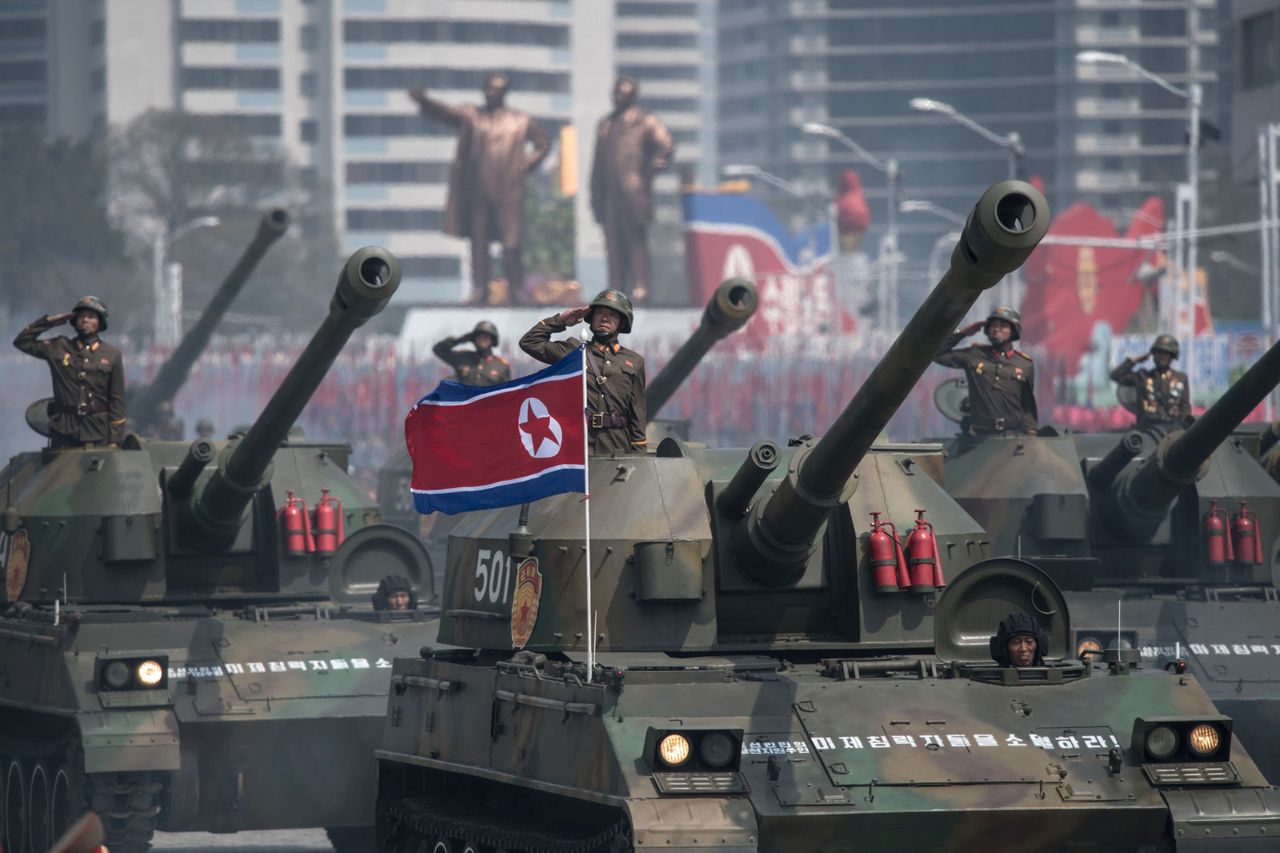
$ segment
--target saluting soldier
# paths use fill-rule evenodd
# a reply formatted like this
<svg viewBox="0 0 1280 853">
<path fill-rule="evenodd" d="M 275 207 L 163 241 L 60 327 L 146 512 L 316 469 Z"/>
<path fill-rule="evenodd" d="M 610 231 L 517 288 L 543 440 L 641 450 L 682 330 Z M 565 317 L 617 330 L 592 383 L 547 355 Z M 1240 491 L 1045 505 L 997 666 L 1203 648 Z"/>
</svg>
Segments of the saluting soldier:
<svg viewBox="0 0 1280 853">
<path fill-rule="evenodd" d="M 970 408 L 969 432 L 979 435 L 1036 434 L 1038 427 L 1037 405 L 1034 394 L 1034 366 L 1031 357 L 1013 348 L 1013 342 L 1020 338 L 1021 322 L 1019 312 L 1003 305 L 993 309 L 985 322 L 974 323 L 949 336 L 933 361 L 941 366 L 964 369 L 966 375 Z M 956 348 L 960 341 L 985 328 L 988 345 L 974 344 L 966 348 Z"/>
<path fill-rule="evenodd" d="M 43 317 L 32 322 L 21 331 L 14 342 L 16 348 L 49 364 L 53 387 L 53 402 L 50 407 L 51 446 L 55 448 L 117 446 L 121 443 L 126 420 L 125 403 L 125 379 L 120 350 L 100 339 L 99 333 L 108 329 L 108 311 L 104 303 L 95 296 L 84 296 L 69 312 Z M 41 340 L 39 334 L 64 323 L 71 323 L 77 333 L 75 338 L 60 336 Z"/>
<path fill-rule="evenodd" d="M 1136 359 L 1127 358 L 1111 372 L 1110 379 L 1118 385 L 1135 387 L 1138 392 L 1140 411 L 1137 417 L 1137 425 L 1141 428 L 1161 424 L 1183 424 L 1191 414 L 1189 382 L 1186 373 L 1172 369 L 1172 361 L 1179 357 L 1180 345 L 1172 335 L 1162 334 L 1157 336 L 1148 353 Z M 1149 358 L 1154 361 L 1154 368 L 1134 370 L 1135 365 L 1145 362 Z"/>
<path fill-rule="evenodd" d="M 489 386 L 508 381 L 511 377 L 509 361 L 493 352 L 499 341 L 498 328 L 490 321 L 480 321 L 471 332 L 465 335 L 443 339 L 433 347 L 433 353 L 455 369 L 455 382 L 471 386 Z M 473 350 L 459 350 L 455 348 L 465 343 L 472 343 Z"/>
<path fill-rule="evenodd" d="M 571 309 L 542 320 L 524 335 L 520 342 L 521 349 L 542 363 L 553 364 L 583 344 L 575 340 L 551 341 L 550 336 L 585 320 L 589 323 L 592 339 L 587 345 L 587 370 L 589 429 L 589 442 L 592 455 L 612 455 L 644 452 L 646 443 L 645 366 L 643 357 L 618 343 L 618 335 L 631 332 L 634 313 L 630 299 L 619 290 L 603 290 L 588 305 Z"/>
</svg>

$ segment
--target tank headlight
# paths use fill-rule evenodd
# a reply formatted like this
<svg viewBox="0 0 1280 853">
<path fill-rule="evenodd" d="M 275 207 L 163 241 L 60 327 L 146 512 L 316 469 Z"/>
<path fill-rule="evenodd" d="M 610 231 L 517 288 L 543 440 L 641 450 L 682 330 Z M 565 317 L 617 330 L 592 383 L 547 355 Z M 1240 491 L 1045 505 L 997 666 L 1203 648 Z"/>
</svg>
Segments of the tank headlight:
<svg viewBox="0 0 1280 853">
<path fill-rule="evenodd" d="M 105 685 L 112 689 L 118 690 L 123 689 L 129 684 L 131 673 L 128 665 L 122 661 L 112 661 L 105 666 L 102 671 L 102 678 Z"/>
<path fill-rule="evenodd" d="M 1077 659 L 1084 657 L 1086 653 L 1092 653 L 1101 654 L 1103 650 L 1100 640 L 1095 637 L 1089 636 L 1081 639 L 1078 644 L 1076 652 Z"/>
<path fill-rule="evenodd" d="M 660 741 L 658 752 L 662 761 L 670 766 L 679 766 L 689 759 L 691 750 L 689 740 L 680 734 L 669 734 Z"/>
<path fill-rule="evenodd" d="M 138 664 L 135 671 L 137 681 L 142 685 L 146 687 L 154 687 L 161 683 L 164 677 L 164 669 L 158 661 L 151 660 L 147 660 Z"/>
<path fill-rule="evenodd" d="M 703 761 L 712 768 L 720 769 L 727 766 L 733 761 L 735 753 L 738 749 L 732 738 L 721 732 L 712 732 L 703 737 L 699 746 L 699 753 Z"/>
<path fill-rule="evenodd" d="M 1216 752 L 1221 744 L 1221 736 L 1217 727 L 1207 724 L 1201 724 L 1194 727 L 1188 735 L 1188 745 L 1192 753 L 1200 757 L 1208 756 Z"/>
<path fill-rule="evenodd" d="M 1172 727 L 1161 725 L 1153 728 L 1147 733 L 1145 747 L 1148 755 L 1157 760 L 1165 760 L 1174 754 L 1178 746 L 1178 736 Z"/>
</svg>

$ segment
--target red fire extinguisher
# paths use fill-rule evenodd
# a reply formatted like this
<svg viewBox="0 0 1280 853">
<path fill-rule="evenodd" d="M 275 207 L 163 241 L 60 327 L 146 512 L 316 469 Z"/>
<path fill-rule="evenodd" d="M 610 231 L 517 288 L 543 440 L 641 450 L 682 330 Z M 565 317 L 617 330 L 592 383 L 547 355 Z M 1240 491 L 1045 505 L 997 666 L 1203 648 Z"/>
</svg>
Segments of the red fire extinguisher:
<svg viewBox="0 0 1280 853">
<path fill-rule="evenodd" d="M 872 520 L 872 527 L 869 539 L 869 547 L 875 587 L 878 591 L 888 593 L 901 591 L 909 585 L 905 556 L 898 538 L 897 530 L 891 522 L 880 522 L 880 512 L 871 512 Z"/>
<path fill-rule="evenodd" d="M 284 535 L 284 551 L 289 556 L 304 556 L 316 547 L 312 535 L 309 515 L 304 500 L 295 497 L 291 489 L 287 494 L 286 505 L 279 511 Z"/>
<path fill-rule="evenodd" d="M 1232 517 L 1231 530 L 1235 553 L 1235 559 L 1238 565 L 1260 565 L 1262 560 L 1260 537 L 1256 513 L 1247 509 L 1247 503 L 1242 501 L 1236 514 Z"/>
<path fill-rule="evenodd" d="M 344 540 L 344 530 L 342 504 L 338 499 L 329 495 L 329 490 L 325 488 L 315 510 L 315 552 L 322 556 L 332 556 Z"/>
<path fill-rule="evenodd" d="M 945 585 L 936 544 L 936 538 L 932 524 L 924 520 L 925 510 L 917 509 L 917 517 L 914 528 L 908 536 L 904 547 L 906 552 L 909 567 L 910 581 L 910 592 L 927 593 Z"/>
<path fill-rule="evenodd" d="M 1230 522 L 1227 509 L 1216 507 L 1216 502 L 1212 501 L 1205 517 L 1202 530 L 1205 540 L 1207 562 L 1211 565 L 1221 565 L 1235 560 L 1232 538 L 1227 535 Z"/>
</svg>

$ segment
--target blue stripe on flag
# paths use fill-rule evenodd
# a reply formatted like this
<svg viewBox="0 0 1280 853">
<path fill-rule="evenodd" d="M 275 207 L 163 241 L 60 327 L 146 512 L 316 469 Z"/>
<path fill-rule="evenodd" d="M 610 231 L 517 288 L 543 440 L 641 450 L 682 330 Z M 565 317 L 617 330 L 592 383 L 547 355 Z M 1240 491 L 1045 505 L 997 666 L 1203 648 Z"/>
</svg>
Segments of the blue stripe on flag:
<svg viewBox="0 0 1280 853">
<path fill-rule="evenodd" d="M 442 380 L 436 388 L 419 400 L 419 404 L 431 402 L 461 402 L 507 390 L 525 387 L 546 379 L 570 376 L 581 372 L 583 363 L 580 347 L 572 351 L 555 364 L 531 374 L 494 385 L 484 386 L 474 386 L 464 385 L 451 380 Z"/>
<path fill-rule="evenodd" d="M 441 512 L 451 514 L 467 511 L 505 507 L 534 501 L 556 494 L 567 492 L 583 492 L 585 485 L 585 470 L 583 465 L 568 465 L 555 468 L 523 480 L 487 487 L 431 491 L 413 491 L 414 507 L 420 513 Z"/>
</svg>

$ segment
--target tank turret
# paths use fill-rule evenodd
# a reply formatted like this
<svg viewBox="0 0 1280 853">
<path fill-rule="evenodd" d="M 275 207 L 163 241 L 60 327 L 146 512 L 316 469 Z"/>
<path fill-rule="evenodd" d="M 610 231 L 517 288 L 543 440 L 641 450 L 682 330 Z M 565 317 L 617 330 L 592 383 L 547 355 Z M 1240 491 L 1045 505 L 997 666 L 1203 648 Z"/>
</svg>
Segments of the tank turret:
<svg viewBox="0 0 1280 853">
<path fill-rule="evenodd" d="M 399 286 L 400 274 L 398 262 L 389 253 L 364 248 L 348 260 L 331 301 L 327 317 L 247 433 L 224 449 L 215 472 L 196 488 L 182 506 L 180 529 L 191 541 L 210 548 L 228 548 L 241 527 L 244 511 L 254 495 L 270 481 L 272 460 L 281 443 L 352 333 L 369 319 L 381 311 Z"/>
<path fill-rule="evenodd" d="M 167 360 L 163 363 L 150 383 L 129 394 L 128 413 L 134 429 L 141 434 L 149 434 L 164 403 L 170 403 L 184 384 L 193 365 L 206 348 L 214 330 L 266 252 L 288 229 L 291 217 L 284 208 L 273 208 L 263 215 L 253 238 L 233 268 L 221 284 L 195 324 L 184 336 Z"/>
<path fill-rule="evenodd" d="M 759 303 L 758 291 L 754 283 L 744 278 L 730 278 L 719 285 L 706 306 L 697 329 L 646 385 L 646 408 L 649 418 L 653 419 L 689 376 L 697 365 L 716 343 L 743 327 L 756 311 Z"/>
</svg>

